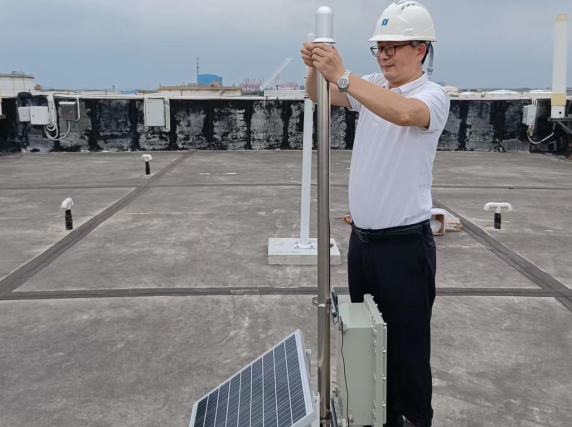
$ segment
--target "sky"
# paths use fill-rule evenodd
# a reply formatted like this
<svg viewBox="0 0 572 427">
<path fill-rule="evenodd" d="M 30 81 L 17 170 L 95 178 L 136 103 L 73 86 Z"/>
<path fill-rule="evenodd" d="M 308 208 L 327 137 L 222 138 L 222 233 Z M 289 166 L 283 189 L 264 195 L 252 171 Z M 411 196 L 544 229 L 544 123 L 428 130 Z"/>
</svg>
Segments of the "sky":
<svg viewBox="0 0 572 427">
<path fill-rule="evenodd" d="M 291 81 L 304 84 L 305 67 L 300 57 L 300 48 L 308 33 L 314 31 L 315 11 L 322 5 L 332 7 L 335 17 L 335 39 L 346 68 L 360 75 L 380 71 L 369 49 L 369 41 L 377 20 L 390 1 L 369 0 L 181 0 L 0 0 L 0 73 L 18 70 L 33 74 L 37 83 L 46 87 L 81 88 L 155 89 L 160 85 L 196 83 L 196 58 L 200 58 L 200 73 L 222 75 L 224 85 L 239 84 L 246 78 L 266 79 L 286 57 L 294 59 L 281 75 L 282 82 Z M 433 80 L 464 88 L 494 87 L 498 88 L 551 87 L 554 24 L 557 13 L 567 13 L 572 20 L 572 0 L 423 0 L 435 22 L 437 36 Z M 569 29 L 568 86 L 572 86 L 572 24 Z"/>
</svg>

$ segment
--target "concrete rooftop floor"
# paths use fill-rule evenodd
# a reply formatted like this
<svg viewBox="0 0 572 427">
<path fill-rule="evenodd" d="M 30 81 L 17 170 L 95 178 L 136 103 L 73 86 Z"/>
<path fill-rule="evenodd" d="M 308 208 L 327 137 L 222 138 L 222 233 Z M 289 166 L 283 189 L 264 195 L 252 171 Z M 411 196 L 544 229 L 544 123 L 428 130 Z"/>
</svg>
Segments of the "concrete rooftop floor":
<svg viewBox="0 0 572 427">
<path fill-rule="evenodd" d="M 272 237 L 298 237 L 300 202 L 301 152 L 153 152 L 152 175 L 146 178 L 140 153 L 35 154 L 0 159 L 0 427 L 47 426 L 188 426 L 193 402 L 299 327 L 304 333 L 306 346 L 317 354 L 317 311 L 310 303 L 316 287 L 316 267 L 267 266 L 267 240 Z M 572 246 L 572 163 L 540 155 L 485 153 L 438 153 L 434 173 L 434 202 L 461 217 L 465 231 L 436 238 L 438 250 L 438 295 L 432 317 L 435 427 L 525 427 L 568 426 L 572 424 L 572 267 L 569 257 Z M 335 218 L 347 213 L 347 189 L 351 152 L 332 152 L 332 234 L 346 258 L 350 226 Z M 510 201 L 515 211 L 503 215 L 503 230 L 493 229 L 493 213 L 482 210 L 485 202 Z M 66 232 L 60 203 L 67 197 L 74 198 L 74 231 Z M 345 263 L 332 267 L 332 283 L 343 295 L 347 286 Z M 316 235 L 314 186 L 312 236 Z"/>
</svg>

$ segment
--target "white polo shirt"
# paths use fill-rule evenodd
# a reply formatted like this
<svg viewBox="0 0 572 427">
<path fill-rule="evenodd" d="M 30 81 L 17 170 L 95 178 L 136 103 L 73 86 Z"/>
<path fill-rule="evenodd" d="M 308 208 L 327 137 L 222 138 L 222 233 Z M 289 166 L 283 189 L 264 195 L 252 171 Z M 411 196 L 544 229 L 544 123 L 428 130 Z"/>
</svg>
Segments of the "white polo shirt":
<svg viewBox="0 0 572 427">
<path fill-rule="evenodd" d="M 392 90 L 408 98 L 416 98 L 426 103 L 430 112 L 430 126 L 428 130 L 421 127 L 398 126 L 377 116 L 348 94 L 351 110 L 359 112 L 359 118 L 352 155 L 349 186 L 349 203 L 351 215 L 356 226 L 363 229 L 378 229 L 415 224 L 430 218 L 432 203 L 431 193 L 432 181 L 432 169 L 438 141 L 448 119 L 450 104 L 448 94 L 441 86 L 428 80 L 425 72 L 419 79 Z M 367 81 L 389 89 L 389 84 L 381 73 L 363 76 Z"/>
</svg>

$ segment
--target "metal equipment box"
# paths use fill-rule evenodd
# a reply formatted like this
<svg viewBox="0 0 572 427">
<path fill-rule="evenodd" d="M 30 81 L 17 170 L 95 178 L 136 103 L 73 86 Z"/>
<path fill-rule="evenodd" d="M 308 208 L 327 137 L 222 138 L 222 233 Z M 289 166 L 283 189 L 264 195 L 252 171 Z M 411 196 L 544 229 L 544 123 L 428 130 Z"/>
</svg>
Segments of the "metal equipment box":
<svg viewBox="0 0 572 427">
<path fill-rule="evenodd" d="M 49 108 L 46 106 L 30 106 L 31 125 L 50 125 L 50 119 Z"/>
<path fill-rule="evenodd" d="M 535 126 L 536 119 L 537 107 L 536 105 L 532 104 L 533 105 L 528 105 L 524 107 L 523 108 L 523 116 L 522 123 L 528 126 Z"/>
<path fill-rule="evenodd" d="M 334 393 L 337 401 L 336 412 L 338 423 L 341 427 L 356 426 L 367 426 L 382 427 L 386 420 L 386 382 L 387 360 L 387 329 L 382 317 L 371 295 L 366 295 L 363 303 L 345 303 L 340 305 L 339 310 L 340 320 L 336 339 L 337 343 L 336 382 Z"/>
<path fill-rule="evenodd" d="M 145 122 L 146 126 L 151 127 L 163 127 L 166 125 L 166 121 L 165 100 L 162 98 L 150 98 L 145 101 Z"/>
<path fill-rule="evenodd" d="M 78 114 L 78 107 L 75 101 L 63 101 L 59 103 L 60 109 L 60 119 L 67 121 L 75 121 L 79 119 Z"/>
<path fill-rule="evenodd" d="M 31 121 L 30 107 L 18 107 L 18 114 L 19 122 L 23 123 L 27 123 Z"/>
</svg>

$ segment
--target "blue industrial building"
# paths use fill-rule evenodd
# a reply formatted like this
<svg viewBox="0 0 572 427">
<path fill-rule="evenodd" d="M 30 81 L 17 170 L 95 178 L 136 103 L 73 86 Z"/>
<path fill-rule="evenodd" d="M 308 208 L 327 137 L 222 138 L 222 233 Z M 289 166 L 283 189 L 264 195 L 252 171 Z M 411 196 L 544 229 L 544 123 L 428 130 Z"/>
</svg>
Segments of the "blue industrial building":
<svg viewBox="0 0 572 427">
<path fill-rule="evenodd" d="M 214 82 L 218 82 L 222 87 L 222 77 L 216 75 L 208 74 L 199 74 L 198 77 L 198 85 L 201 86 L 209 86 Z"/>
</svg>

